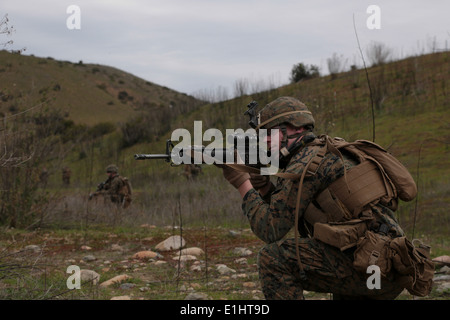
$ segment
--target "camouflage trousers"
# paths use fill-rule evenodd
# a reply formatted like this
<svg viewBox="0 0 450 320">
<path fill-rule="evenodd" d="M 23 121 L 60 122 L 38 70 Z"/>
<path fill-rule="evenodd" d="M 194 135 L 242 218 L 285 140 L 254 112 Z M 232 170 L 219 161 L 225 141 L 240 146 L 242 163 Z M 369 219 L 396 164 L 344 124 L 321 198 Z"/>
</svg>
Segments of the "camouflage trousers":
<svg viewBox="0 0 450 320">
<path fill-rule="evenodd" d="M 300 257 L 306 276 L 305 280 L 300 279 L 300 270 L 297 259 L 295 239 L 287 239 L 264 246 L 258 254 L 258 265 L 260 281 L 265 298 L 269 300 L 276 299 L 295 300 L 304 298 L 303 290 L 326 293 L 333 293 L 334 298 L 345 299 L 395 299 L 404 288 L 399 284 L 381 277 L 380 289 L 368 289 L 367 280 L 371 274 L 366 274 L 355 271 L 352 266 L 353 258 L 353 251 L 349 250 L 342 252 L 338 249 L 311 238 L 299 238 Z"/>
</svg>

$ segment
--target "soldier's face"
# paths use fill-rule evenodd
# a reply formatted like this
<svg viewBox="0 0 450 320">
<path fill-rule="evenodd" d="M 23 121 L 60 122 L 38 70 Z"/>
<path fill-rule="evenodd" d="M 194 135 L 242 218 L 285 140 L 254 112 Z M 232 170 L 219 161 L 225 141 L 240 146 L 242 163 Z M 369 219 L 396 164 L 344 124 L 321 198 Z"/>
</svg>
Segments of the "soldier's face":
<svg viewBox="0 0 450 320">
<path fill-rule="evenodd" d="M 267 147 L 271 152 L 278 151 L 279 151 L 279 147 L 281 143 L 283 136 L 279 126 L 275 127 L 274 127 L 269 130 L 268 129 L 267 135 L 265 139 L 266 144 L 267 142 Z"/>
<path fill-rule="evenodd" d="M 271 151 L 271 152 L 275 151 L 279 151 L 281 143 L 283 139 L 283 134 L 280 127 L 278 126 L 277 126 L 272 128 L 268 132 L 267 136 L 265 139 L 266 143 L 267 141 L 267 146 Z M 289 136 L 294 135 L 294 134 L 303 132 L 305 130 L 303 127 L 299 128 L 296 128 L 288 124 L 286 126 L 286 130 L 287 136 Z M 288 146 L 289 146 L 297 139 L 295 138 L 291 138 L 293 139 L 288 139 Z"/>
</svg>

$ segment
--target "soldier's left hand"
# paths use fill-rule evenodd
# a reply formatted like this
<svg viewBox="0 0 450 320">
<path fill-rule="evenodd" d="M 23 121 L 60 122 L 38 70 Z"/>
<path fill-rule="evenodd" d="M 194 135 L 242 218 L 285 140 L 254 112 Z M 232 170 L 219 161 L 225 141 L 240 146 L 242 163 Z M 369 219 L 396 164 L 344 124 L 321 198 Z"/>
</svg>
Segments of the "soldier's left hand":
<svg viewBox="0 0 450 320">
<path fill-rule="evenodd" d="M 217 165 L 215 166 L 221 167 L 223 171 L 223 175 L 227 181 L 231 184 L 237 189 L 246 181 L 250 179 L 250 175 L 247 173 L 238 171 L 225 164 L 221 165 Z"/>
</svg>

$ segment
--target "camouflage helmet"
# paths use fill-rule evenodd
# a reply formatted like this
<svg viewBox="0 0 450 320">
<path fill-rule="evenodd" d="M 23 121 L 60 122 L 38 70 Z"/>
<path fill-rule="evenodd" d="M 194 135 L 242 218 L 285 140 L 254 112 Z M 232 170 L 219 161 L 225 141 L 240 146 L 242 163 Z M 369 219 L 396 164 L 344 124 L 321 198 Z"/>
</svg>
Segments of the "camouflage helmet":
<svg viewBox="0 0 450 320">
<path fill-rule="evenodd" d="M 118 167 L 116 165 L 112 164 L 106 167 L 106 172 L 109 173 L 118 173 Z"/>
<path fill-rule="evenodd" d="M 283 123 L 288 123 L 295 127 L 310 126 L 314 127 L 315 121 L 311 113 L 308 109 L 306 105 L 297 99 L 290 97 L 280 97 L 265 106 L 260 112 L 258 118 L 258 124 L 257 129 L 264 128 L 269 129 L 282 124 Z"/>
</svg>

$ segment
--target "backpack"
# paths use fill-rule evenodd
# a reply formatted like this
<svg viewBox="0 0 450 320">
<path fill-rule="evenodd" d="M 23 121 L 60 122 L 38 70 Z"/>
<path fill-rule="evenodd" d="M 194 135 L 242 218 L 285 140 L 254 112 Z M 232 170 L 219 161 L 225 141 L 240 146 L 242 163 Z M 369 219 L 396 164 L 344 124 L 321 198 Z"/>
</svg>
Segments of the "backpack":
<svg viewBox="0 0 450 320">
<path fill-rule="evenodd" d="M 380 203 L 395 211 L 397 207 L 398 198 L 404 201 L 412 201 L 417 196 L 417 188 L 413 178 L 409 172 L 397 159 L 376 143 L 365 140 L 357 140 L 353 142 L 348 142 L 340 138 L 331 138 L 323 134 L 315 144 L 319 147 L 318 153 L 312 160 L 308 171 L 315 172 L 320 165 L 322 159 L 327 150 L 338 156 L 343 160 L 342 152 L 352 155 L 360 164 L 348 170 L 344 170 L 344 175 L 333 183 L 318 196 L 324 207 L 330 206 L 330 212 L 338 215 L 332 217 L 331 221 L 343 221 L 357 218 L 367 205 L 379 199 Z M 336 206 L 345 210 L 335 210 Z"/>
<path fill-rule="evenodd" d="M 364 213 L 364 207 L 374 201 L 379 201 L 393 210 L 397 210 L 397 198 L 406 201 L 412 201 L 417 195 L 417 187 L 410 173 L 398 160 L 377 144 L 366 140 L 357 140 L 351 143 L 339 138 L 331 138 L 327 136 L 320 136 L 318 156 L 323 157 L 327 149 L 342 158 L 342 152 L 348 152 L 358 160 L 359 164 L 345 172 L 343 176 L 334 182 L 318 196 L 321 208 L 325 210 L 327 218 L 332 221 L 318 221 L 314 225 L 314 238 L 344 250 L 355 245 L 353 268 L 365 274 L 369 265 L 377 265 L 380 269 L 382 276 L 386 276 L 393 269 L 404 287 L 413 295 L 424 296 L 429 294 L 433 285 L 434 266 L 429 255 L 429 247 L 422 245 L 416 247 L 404 236 L 393 238 L 387 237 L 387 230 L 377 230 L 382 233 L 371 232 L 367 227 L 359 214 Z M 314 205 L 310 205 L 305 213 L 305 219 L 314 215 L 320 215 L 320 211 Z M 321 162 L 313 159 L 311 163 Z"/>
<path fill-rule="evenodd" d="M 122 182 L 122 186 L 120 190 L 119 189 L 119 194 L 123 197 L 122 204 L 123 208 L 125 208 L 129 207 L 132 201 L 132 189 L 131 184 L 128 178 L 126 177 L 121 177 L 120 175 L 120 178 Z"/>
<path fill-rule="evenodd" d="M 374 163 L 380 170 L 384 178 L 386 178 L 393 187 L 394 195 L 404 201 L 411 201 L 417 196 L 417 188 L 413 178 L 409 172 L 397 159 L 376 143 L 365 140 L 357 140 L 354 142 L 347 142 L 339 138 L 333 138 L 334 145 L 338 150 L 343 149 L 354 155 L 358 160 L 361 163 L 368 160 Z"/>
</svg>

